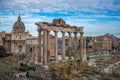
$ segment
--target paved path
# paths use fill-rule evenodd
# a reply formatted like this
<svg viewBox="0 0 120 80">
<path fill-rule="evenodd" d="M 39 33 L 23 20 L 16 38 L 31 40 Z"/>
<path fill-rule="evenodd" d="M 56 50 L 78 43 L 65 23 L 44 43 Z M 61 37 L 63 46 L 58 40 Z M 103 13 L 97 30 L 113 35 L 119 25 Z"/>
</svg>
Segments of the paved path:
<svg viewBox="0 0 120 80">
<path fill-rule="evenodd" d="M 106 68 L 104 70 L 105 73 L 112 73 L 112 72 L 116 70 L 114 69 L 117 69 L 120 65 L 120 61 L 117 62 L 113 64 L 112 64 Z"/>
</svg>

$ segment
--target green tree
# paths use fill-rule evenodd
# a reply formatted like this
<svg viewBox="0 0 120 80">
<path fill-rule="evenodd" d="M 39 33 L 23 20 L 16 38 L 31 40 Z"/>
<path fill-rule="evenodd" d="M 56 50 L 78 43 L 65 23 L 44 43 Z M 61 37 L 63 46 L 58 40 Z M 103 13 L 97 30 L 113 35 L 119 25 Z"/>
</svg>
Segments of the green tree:
<svg viewBox="0 0 120 80">
<path fill-rule="evenodd" d="M 6 48 L 4 46 L 0 46 L 0 57 L 2 57 L 6 56 L 7 52 Z"/>
<path fill-rule="evenodd" d="M 86 39 L 86 43 L 87 43 L 91 42 L 89 41 L 93 39 L 92 38 L 91 36 L 87 36 Z"/>
<path fill-rule="evenodd" d="M 92 48 L 92 46 L 87 44 L 89 44 L 89 43 L 92 39 L 92 37 L 91 36 L 87 36 L 86 39 L 86 48 Z"/>
</svg>

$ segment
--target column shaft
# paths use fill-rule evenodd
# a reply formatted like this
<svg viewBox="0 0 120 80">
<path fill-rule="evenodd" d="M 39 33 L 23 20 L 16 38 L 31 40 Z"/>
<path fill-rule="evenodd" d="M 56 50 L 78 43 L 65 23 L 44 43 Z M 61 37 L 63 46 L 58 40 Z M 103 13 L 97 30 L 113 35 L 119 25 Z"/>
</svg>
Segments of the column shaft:
<svg viewBox="0 0 120 80">
<path fill-rule="evenodd" d="M 63 48 L 62 56 L 62 60 L 65 60 L 65 32 L 62 32 L 62 50 Z"/>
<path fill-rule="evenodd" d="M 87 60 L 86 51 L 86 38 L 84 36 L 84 50 L 83 57 L 83 61 L 86 61 Z"/>
<path fill-rule="evenodd" d="M 47 59 L 49 63 L 50 51 L 50 35 L 48 30 L 47 32 L 47 50 L 48 48 L 47 53 Z"/>
<path fill-rule="evenodd" d="M 69 59 L 71 59 L 72 49 L 72 41 L 71 32 L 69 32 L 69 39 L 68 44 L 69 42 L 68 49 L 68 55 Z"/>
<path fill-rule="evenodd" d="M 55 32 L 55 62 L 57 62 L 58 49 L 58 38 L 57 31 L 53 31 Z"/>
<path fill-rule="evenodd" d="M 32 54 L 33 64 L 34 62 L 34 58 L 35 54 L 34 50 L 34 46 L 32 46 Z"/>
<path fill-rule="evenodd" d="M 83 57 L 83 32 L 79 33 L 81 34 L 80 39 L 80 48 L 81 60 Z"/>
<path fill-rule="evenodd" d="M 32 44 L 32 61 L 34 64 L 34 48 Z"/>
<path fill-rule="evenodd" d="M 38 63 L 40 63 L 42 58 L 41 57 L 41 45 L 42 47 L 41 42 L 41 30 L 39 30 L 38 33 Z"/>
<path fill-rule="evenodd" d="M 74 36 L 75 42 L 75 54 L 77 54 L 77 32 L 74 32 Z"/>
<path fill-rule="evenodd" d="M 43 65 L 46 66 L 47 64 L 47 30 L 44 29 L 43 36 Z"/>
<path fill-rule="evenodd" d="M 71 32 L 69 32 L 69 40 L 68 44 L 69 42 L 69 47 L 72 47 L 71 42 Z"/>
<path fill-rule="evenodd" d="M 34 63 L 36 63 L 36 56 L 37 58 L 36 52 L 37 48 L 36 50 L 36 46 L 35 44 L 34 54 L 35 52 L 34 57 Z"/>
<path fill-rule="evenodd" d="M 29 58 L 29 54 L 28 49 L 29 51 L 28 45 L 27 43 L 26 48 L 26 57 L 28 62 Z"/>
</svg>

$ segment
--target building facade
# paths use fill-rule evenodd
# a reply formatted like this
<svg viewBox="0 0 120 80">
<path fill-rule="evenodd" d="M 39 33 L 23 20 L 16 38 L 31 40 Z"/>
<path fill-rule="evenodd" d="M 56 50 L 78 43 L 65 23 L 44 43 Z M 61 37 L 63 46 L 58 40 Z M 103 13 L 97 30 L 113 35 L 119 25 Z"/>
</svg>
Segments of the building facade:
<svg viewBox="0 0 120 80">
<path fill-rule="evenodd" d="M 1 32 L 0 33 L 0 44 L 5 46 L 7 50 L 7 52 L 18 53 L 26 53 L 26 44 L 25 43 L 27 38 L 31 37 L 31 36 L 28 31 L 27 33 L 25 30 L 26 29 L 24 24 L 21 19 L 20 15 L 19 14 L 17 21 L 14 23 L 11 33 L 6 33 L 5 31 Z"/>
<path fill-rule="evenodd" d="M 102 35 L 101 35 L 94 37 L 93 46 L 94 52 L 95 52 L 99 53 L 112 51 L 113 47 L 113 46 L 117 45 L 115 44 L 117 40 L 117 38 L 116 37 L 107 33 L 108 34 Z"/>
</svg>

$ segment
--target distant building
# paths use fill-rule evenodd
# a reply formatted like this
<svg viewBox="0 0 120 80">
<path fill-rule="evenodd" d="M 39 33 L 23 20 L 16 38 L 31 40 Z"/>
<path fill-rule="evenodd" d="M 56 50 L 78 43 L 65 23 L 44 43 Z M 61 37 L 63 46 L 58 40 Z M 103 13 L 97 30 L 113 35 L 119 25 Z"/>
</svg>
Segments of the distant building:
<svg viewBox="0 0 120 80">
<path fill-rule="evenodd" d="M 107 33 L 108 34 L 102 35 L 101 35 L 94 37 L 93 46 L 94 52 L 100 53 L 108 51 L 111 51 L 113 49 L 113 45 L 114 46 L 117 39 L 116 37 Z"/>
<path fill-rule="evenodd" d="M 19 14 L 18 19 L 14 24 L 12 30 L 12 31 L 13 32 L 9 33 L 4 32 L 6 31 L 0 32 L 0 45 L 4 45 L 6 48 L 8 52 L 17 53 L 26 53 L 26 44 L 25 43 L 27 38 L 31 37 L 31 36 L 28 31 L 27 33 L 25 30 L 25 26 L 21 19 L 20 15 Z"/>
<path fill-rule="evenodd" d="M 28 34 L 30 33 L 25 31 L 25 26 L 21 19 L 20 15 L 19 14 L 17 21 L 14 23 L 11 33 L 7 33 L 4 31 L 0 32 L 0 45 L 4 45 L 9 53 L 10 52 L 17 54 L 23 54 L 25 53 L 27 58 L 29 61 L 30 63 L 30 61 L 36 63 L 38 56 L 39 58 L 38 53 L 38 37 L 35 37 L 30 34 Z M 50 49 L 49 56 L 54 56 L 55 50 L 54 51 L 55 47 L 55 39 L 53 35 L 50 35 Z M 42 41 L 43 43 L 43 38 Z"/>
<path fill-rule="evenodd" d="M 3 38 L 5 35 L 5 31 L 1 32 L 0 33 L 0 45 L 3 45 Z"/>
</svg>

